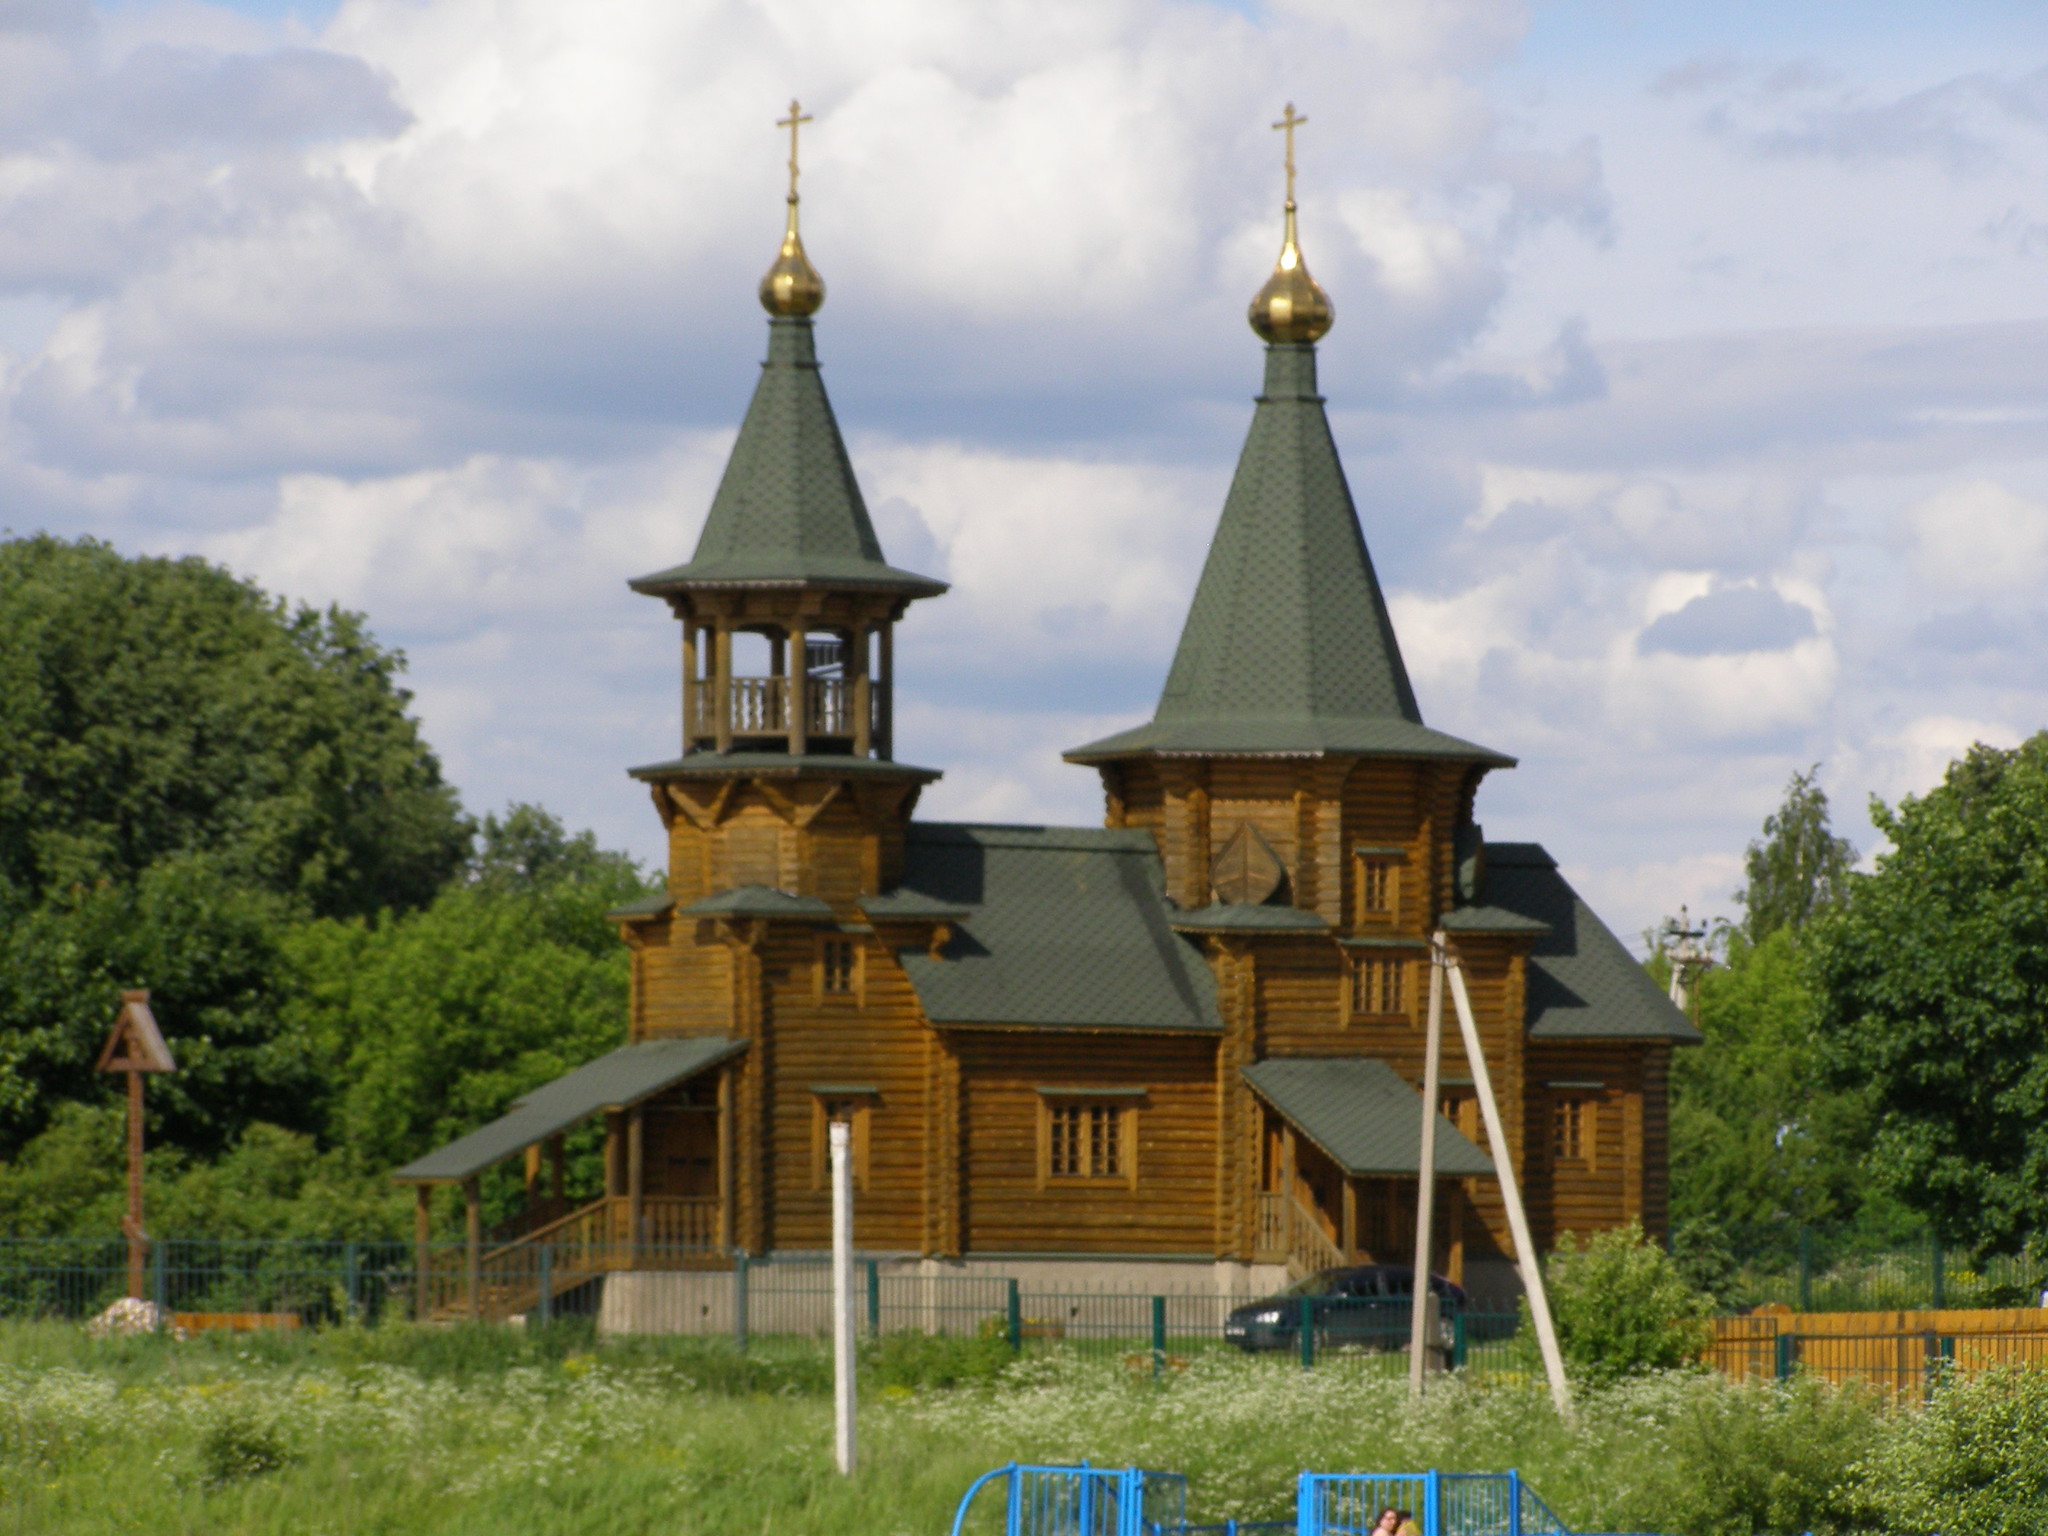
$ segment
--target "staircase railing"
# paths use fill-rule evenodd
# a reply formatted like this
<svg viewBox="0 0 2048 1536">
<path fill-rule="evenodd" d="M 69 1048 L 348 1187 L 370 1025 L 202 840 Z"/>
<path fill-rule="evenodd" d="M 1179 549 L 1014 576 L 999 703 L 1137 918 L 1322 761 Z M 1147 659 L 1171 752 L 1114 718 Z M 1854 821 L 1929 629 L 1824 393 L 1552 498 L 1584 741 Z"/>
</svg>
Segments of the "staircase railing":
<svg viewBox="0 0 2048 1536">
<path fill-rule="evenodd" d="M 428 1314 L 435 1317 L 500 1319 L 531 1310 L 544 1293 L 553 1296 L 605 1273 L 636 1269 L 679 1269 L 699 1267 L 718 1260 L 719 1203 L 716 1197 L 642 1197 L 638 1234 L 633 1231 L 633 1201 L 627 1196 L 604 1197 L 508 1242 L 477 1251 L 473 1278 L 469 1252 L 443 1250 L 433 1258 L 429 1277 Z"/>
<path fill-rule="evenodd" d="M 1283 1192 L 1261 1192 L 1257 1198 L 1258 1228 L 1255 1247 L 1256 1256 L 1264 1260 L 1285 1262 L 1295 1279 L 1349 1262 L 1341 1247 L 1328 1235 L 1317 1213 L 1295 1197 Z"/>
</svg>

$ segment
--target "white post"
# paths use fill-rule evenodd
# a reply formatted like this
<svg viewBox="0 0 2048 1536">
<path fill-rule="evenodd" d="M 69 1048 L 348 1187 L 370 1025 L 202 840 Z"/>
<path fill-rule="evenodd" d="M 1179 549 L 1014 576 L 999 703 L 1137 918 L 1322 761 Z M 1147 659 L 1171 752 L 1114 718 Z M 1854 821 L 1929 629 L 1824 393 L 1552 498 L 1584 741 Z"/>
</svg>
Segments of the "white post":
<svg viewBox="0 0 2048 1536">
<path fill-rule="evenodd" d="M 836 1120 L 828 1126 L 832 1199 L 832 1275 L 834 1352 L 835 1446 L 838 1471 L 851 1476 L 856 1464 L 855 1415 L 856 1393 L 854 1348 L 852 1226 L 852 1179 L 849 1124 Z"/>
<path fill-rule="evenodd" d="M 1542 1273 L 1519 1189 L 1510 1148 L 1495 1096 L 1460 962 L 1454 952 L 1447 950 L 1449 980 L 1466 1051 L 1472 1070 L 1521 1273 L 1525 1285 L 1553 1400 L 1560 1415 L 1570 1421 L 1574 1414 Z"/>
<path fill-rule="evenodd" d="M 1413 1287 L 1411 1295 L 1410 1390 L 1413 1397 L 1422 1395 L 1432 1339 L 1428 1337 L 1435 1309 L 1426 1306 L 1433 1242 L 1437 1108 L 1440 1096 L 1440 1062 L 1442 1037 L 1444 948 L 1441 933 L 1432 944 L 1419 1152 L 1418 1193 Z"/>
</svg>

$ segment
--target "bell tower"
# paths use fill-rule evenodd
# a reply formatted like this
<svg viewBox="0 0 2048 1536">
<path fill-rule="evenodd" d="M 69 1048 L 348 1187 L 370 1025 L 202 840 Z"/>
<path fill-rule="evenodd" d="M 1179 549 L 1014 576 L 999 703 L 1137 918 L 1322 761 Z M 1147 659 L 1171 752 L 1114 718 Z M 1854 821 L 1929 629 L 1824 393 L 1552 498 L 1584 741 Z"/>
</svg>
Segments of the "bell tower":
<svg viewBox="0 0 2048 1536">
<path fill-rule="evenodd" d="M 797 898 L 814 918 L 859 921 L 858 901 L 888 889 L 898 876 L 905 827 L 921 786 L 939 775 L 893 761 L 894 627 L 912 601 L 945 592 L 945 584 L 886 563 L 820 375 L 814 327 L 826 286 L 806 253 L 799 228 L 797 134 L 806 117 L 794 102 L 780 125 L 791 135 L 786 229 L 778 254 L 758 288 L 770 321 L 766 360 L 693 554 L 687 562 L 634 579 L 632 590 L 664 600 L 682 625 L 681 756 L 632 771 L 650 786 L 670 832 L 670 894 L 679 913 L 703 917 L 798 917 Z"/>
</svg>

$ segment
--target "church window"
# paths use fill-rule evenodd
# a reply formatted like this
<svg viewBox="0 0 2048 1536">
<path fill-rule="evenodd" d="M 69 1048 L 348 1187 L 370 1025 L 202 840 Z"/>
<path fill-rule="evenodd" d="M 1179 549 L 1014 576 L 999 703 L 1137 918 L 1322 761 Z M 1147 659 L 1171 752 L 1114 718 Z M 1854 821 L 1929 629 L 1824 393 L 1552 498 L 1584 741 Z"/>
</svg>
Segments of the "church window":
<svg viewBox="0 0 2048 1536">
<path fill-rule="evenodd" d="M 876 1094 L 870 1087 L 813 1086 L 812 1188 L 823 1192 L 830 1189 L 829 1126 L 836 1121 L 849 1124 L 853 1184 L 856 1192 L 866 1192 L 869 1182 L 870 1121 Z"/>
<path fill-rule="evenodd" d="M 1592 1100 L 1573 1095 L 1556 1097 L 1553 1101 L 1552 1126 L 1552 1149 L 1554 1158 L 1560 1162 L 1593 1163 L 1596 1111 Z"/>
<path fill-rule="evenodd" d="M 1359 922 L 1377 926 L 1393 923 L 1398 915 L 1401 869 L 1405 859 L 1405 852 L 1397 846 L 1358 848 L 1355 866 L 1356 913 Z"/>
<path fill-rule="evenodd" d="M 820 942 L 818 965 L 820 992 L 826 995 L 845 996 L 856 992 L 857 948 L 852 939 L 827 937 Z"/>
<path fill-rule="evenodd" d="M 1074 1091 L 1042 1090 L 1040 1118 L 1041 1180 L 1047 1183 L 1083 1182 L 1135 1184 L 1134 1137 L 1136 1111 L 1135 1095 Z"/>
<path fill-rule="evenodd" d="M 1407 1009 L 1407 973 L 1410 964 L 1406 959 L 1365 956 L 1355 961 L 1353 975 L 1353 1013 L 1363 1016 L 1405 1016 Z"/>
</svg>

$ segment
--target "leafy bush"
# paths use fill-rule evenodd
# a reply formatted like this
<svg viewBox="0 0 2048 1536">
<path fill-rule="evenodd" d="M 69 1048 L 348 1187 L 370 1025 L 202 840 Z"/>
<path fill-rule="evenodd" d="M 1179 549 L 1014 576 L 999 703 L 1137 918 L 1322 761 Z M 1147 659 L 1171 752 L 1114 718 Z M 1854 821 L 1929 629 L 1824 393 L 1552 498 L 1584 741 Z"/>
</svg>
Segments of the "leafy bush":
<svg viewBox="0 0 2048 1536">
<path fill-rule="evenodd" d="M 971 1382 L 995 1379 L 1016 1357 L 1002 1336 L 946 1337 L 910 1333 L 888 1335 L 869 1343 L 862 1351 L 861 1367 L 864 1381 L 880 1388 L 948 1388 Z"/>
<path fill-rule="evenodd" d="M 211 1423 L 201 1435 L 198 1450 L 201 1482 L 211 1489 L 279 1470 L 295 1459 L 276 1425 L 241 1413 L 231 1413 Z"/>
<path fill-rule="evenodd" d="M 1943 1385 L 1922 1413 L 1903 1415 L 1891 1444 L 1865 1464 L 1873 1498 L 1891 1529 L 1944 1532 L 1944 1536 L 2035 1536 L 2048 1531 L 2048 1372 L 2011 1369 L 1958 1378 Z"/>
<path fill-rule="evenodd" d="M 1598 1385 L 1647 1371 L 1676 1368 L 1694 1362 L 1711 1341 L 1712 1299 L 1689 1284 L 1669 1255 L 1646 1239 L 1638 1223 L 1580 1240 L 1568 1231 L 1543 1267 L 1561 1351 L 1574 1378 Z M 1522 1337 L 1534 1340 L 1525 1298 Z"/>
</svg>

